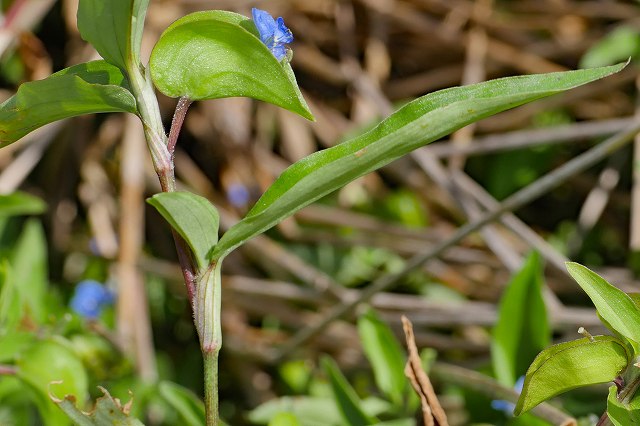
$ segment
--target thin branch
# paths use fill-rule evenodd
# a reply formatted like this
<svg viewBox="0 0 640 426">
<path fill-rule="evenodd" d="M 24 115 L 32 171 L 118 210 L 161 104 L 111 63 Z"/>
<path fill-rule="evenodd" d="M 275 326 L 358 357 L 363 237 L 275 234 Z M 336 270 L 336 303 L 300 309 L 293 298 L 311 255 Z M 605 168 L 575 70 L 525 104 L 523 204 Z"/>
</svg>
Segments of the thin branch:
<svg viewBox="0 0 640 426">
<path fill-rule="evenodd" d="M 424 152 L 436 157 L 447 157 L 461 154 L 470 155 L 477 155 L 495 152 L 520 149 L 542 145 L 565 143 L 583 139 L 607 136 L 622 131 L 633 123 L 637 119 L 631 118 L 614 119 L 580 123 L 548 129 L 515 131 L 501 134 L 475 138 L 471 144 L 465 146 L 455 145 L 450 142 L 440 142 L 421 148 L 416 152 Z"/>
</svg>

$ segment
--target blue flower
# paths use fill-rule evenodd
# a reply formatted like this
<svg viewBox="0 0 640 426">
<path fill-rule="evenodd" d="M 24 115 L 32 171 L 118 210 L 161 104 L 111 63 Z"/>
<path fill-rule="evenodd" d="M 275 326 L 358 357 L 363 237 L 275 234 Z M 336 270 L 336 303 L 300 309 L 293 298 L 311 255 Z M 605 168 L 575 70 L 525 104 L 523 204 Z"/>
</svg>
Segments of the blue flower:
<svg viewBox="0 0 640 426">
<path fill-rule="evenodd" d="M 73 296 L 70 303 L 71 309 L 78 314 L 88 319 L 96 319 L 99 315 L 104 307 L 114 303 L 114 295 L 102 284 L 94 280 L 84 280 L 77 285 Z"/>
<path fill-rule="evenodd" d="M 504 412 L 508 416 L 513 416 L 513 411 L 516 405 L 509 401 L 503 400 L 492 400 L 491 403 L 491 407 L 495 410 Z M 519 393 L 521 393 L 524 385 L 525 376 L 521 376 L 517 381 L 514 386 L 514 390 Z"/>
<path fill-rule="evenodd" d="M 278 17 L 276 21 L 268 12 L 256 8 L 252 8 L 252 16 L 259 33 L 261 41 L 265 44 L 278 60 L 280 61 L 287 56 L 287 49 L 286 45 L 292 42 L 294 38 L 291 31 L 285 25 L 282 17 Z"/>
</svg>

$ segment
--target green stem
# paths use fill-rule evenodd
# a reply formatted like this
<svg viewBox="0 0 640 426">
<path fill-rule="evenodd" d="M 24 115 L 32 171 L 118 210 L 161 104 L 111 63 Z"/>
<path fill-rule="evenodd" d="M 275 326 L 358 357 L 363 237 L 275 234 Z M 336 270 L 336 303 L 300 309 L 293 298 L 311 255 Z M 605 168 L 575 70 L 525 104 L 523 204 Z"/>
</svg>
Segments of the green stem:
<svg viewBox="0 0 640 426">
<path fill-rule="evenodd" d="M 219 422 L 218 374 L 218 362 L 219 350 L 209 352 L 203 351 L 204 371 L 204 383 L 206 422 L 206 426 L 217 426 Z"/>
<path fill-rule="evenodd" d="M 220 322 L 220 261 L 213 263 L 202 275 L 198 274 L 190 249 L 183 239 L 174 230 L 173 235 L 187 290 L 194 314 L 194 320 L 200 339 L 204 363 L 206 426 L 215 426 L 219 425 L 218 402 L 218 356 L 222 341 Z M 163 192 L 176 191 L 173 152 L 186 112 L 191 101 L 186 98 L 180 99 L 172 125 L 169 140 L 164 130 L 158 105 L 148 70 L 144 70 L 131 66 L 128 71 L 132 91 L 137 101 L 139 115 L 144 127 L 145 136 L 156 172 Z"/>
</svg>

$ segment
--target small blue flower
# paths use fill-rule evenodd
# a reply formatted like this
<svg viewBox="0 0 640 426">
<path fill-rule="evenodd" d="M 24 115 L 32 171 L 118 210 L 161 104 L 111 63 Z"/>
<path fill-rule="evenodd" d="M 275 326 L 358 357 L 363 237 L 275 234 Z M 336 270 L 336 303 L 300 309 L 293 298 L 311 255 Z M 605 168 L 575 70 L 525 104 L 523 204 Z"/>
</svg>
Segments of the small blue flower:
<svg viewBox="0 0 640 426">
<path fill-rule="evenodd" d="M 237 183 L 232 183 L 227 190 L 227 198 L 232 205 L 236 207 L 244 207 L 249 202 L 250 196 L 249 190 L 244 185 Z"/>
<path fill-rule="evenodd" d="M 71 309 L 78 314 L 88 319 L 96 319 L 99 315 L 104 307 L 114 303 L 114 295 L 102 284 L 94 280 L 84 280 L 77 285 L 73 296 L 70 303 Z"/>
<path fill-rule="evenodd" d="M 508 416 L 513 416 L 513 411 L 516 405 L 506 400 L 492 400 L 491 403 L 491 407 L 496 410 L 504 412 Z M 521 394 L 523 388 L 525 377 L 521 376 L 517 381 L 514 386 L 514 390 Z"/>
<path fill-rule="evenodd" d="M 252 8 L 252 17 L 260 35 L 260 39 L 269 49 L 280 62 L 287 54 L 287 49 L 286 45 L 292 42 L 294 38 L 291 31 L 285 26 L 283 18 L 279 16 L 276 21 L 268 12 L 256 8 Z"/>
</svg>

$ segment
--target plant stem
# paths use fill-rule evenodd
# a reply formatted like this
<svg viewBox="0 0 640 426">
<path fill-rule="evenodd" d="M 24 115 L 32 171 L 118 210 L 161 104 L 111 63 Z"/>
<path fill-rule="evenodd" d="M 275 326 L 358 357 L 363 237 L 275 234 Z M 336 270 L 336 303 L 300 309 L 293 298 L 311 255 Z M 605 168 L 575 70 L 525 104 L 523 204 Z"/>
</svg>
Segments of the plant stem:
<svg viewBox="0 0 640 426">
<path fill-rule="evenodd" d="M 222 342 L 220 322 L 220 272 L 219 263 L 213 265 L 200 277 L 191 251 L 182 237 L 172 230 L 178 256 L 194 316 L 194 320 L 200 339 L 204 365 L 205 406 L 207 426 L 215 426 L 219 425 L 218 402 L 218 356 Z M 176 190 L 173 153 L 186 113 L 191 101 L 184 97 L 179 100 L 174 116 L 169 137 L 165 134 L 157 101 L 148 70 L 144 74 L 136 67 L 129 67 L 131 88 L 138 104 L 138 113 L 143 124 L 145 136 L 156 172 L 163 192 L 172 192 Z"/>
<path fill-rule="evenodd" d="M 5 375 L 14 375 L 18 372 L 17 371 L 16 367 L 9 365 L 0 365 L 0 376 Z"/>
<path fill-rule="evenodd" d="M 188 98 L 183 96 L 179 100 L 176 106 L 172 122 L 167 145 L 167 149 L 172 157 L 172 163 L 173 161 L 173 157 L 178 137 L 186 116 L 188 109 L 192 102 L 192 100 Z"/>
<path fill-rule="evenodd" d="M 204 371 L 204 385 L 205 401 L 206 423 L 207 426 L 217 426 L 219 422 L 218 373 L 218 365 L 219 349 L 212 351 L 203 351 Z"/>
</svg>

